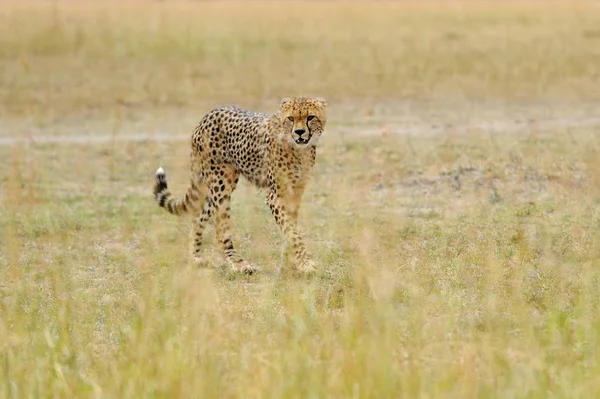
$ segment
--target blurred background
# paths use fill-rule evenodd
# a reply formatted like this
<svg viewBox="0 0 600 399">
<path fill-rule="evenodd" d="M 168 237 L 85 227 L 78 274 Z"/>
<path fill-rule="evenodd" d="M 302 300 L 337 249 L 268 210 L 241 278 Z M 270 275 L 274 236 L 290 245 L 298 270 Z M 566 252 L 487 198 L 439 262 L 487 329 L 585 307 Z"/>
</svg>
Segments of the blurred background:
<svg viewBox="0 0 600 399">
<path fill-rule="evenodd" d="M 32 123 L 51 123 L 54 117 L 72 119 L 80 126 L 97 118 L 104 120 L 114 113 L 141 119 L 160 112 L 167 125 L 181 118 L 199 119 L 208 108 L 229 103 L 272 109 L 280 97 L 299 94 L 320 95 L 331 99 L 333 122 L 359 122 L 373 116 L 376 123 L 393 123 L 410 116 L 431 119 L 466 119 L 494 111 L 529 115 L 576 112 L 573 108 L 589 108 L 600 96 L 598 80 L 600 32 L 598 26 L 599 10 L 595 2 L 531 1 L 383 1 L 379 2 L 227 1 L 4 1 L 0 6 L 1 107 L 4 119 L 32 118 Z"/>
</svg>

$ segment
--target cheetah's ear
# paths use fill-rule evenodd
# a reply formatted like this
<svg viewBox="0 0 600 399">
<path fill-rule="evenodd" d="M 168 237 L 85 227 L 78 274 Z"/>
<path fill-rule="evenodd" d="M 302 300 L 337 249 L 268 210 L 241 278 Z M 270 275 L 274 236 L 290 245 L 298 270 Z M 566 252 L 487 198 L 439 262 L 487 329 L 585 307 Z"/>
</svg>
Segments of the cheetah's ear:
<svg viewBox="0 0 600 399">
<path fill-rule="evenodd" d="M 282 109 L 286 108 L 291 104 L 292 100 L 291 98 L 283 98 L 280 103 L 280 108 L 282 108 Z"/>
<path fill-rule="evenodd" d="M 322 107 L 326 107 L 327 106 L 327 102 L 326 102 L 325 98 L 321 97 L 317 97 L 316 99 L 315 97 L 315 101 L 321 105 Z"/>
</svg>

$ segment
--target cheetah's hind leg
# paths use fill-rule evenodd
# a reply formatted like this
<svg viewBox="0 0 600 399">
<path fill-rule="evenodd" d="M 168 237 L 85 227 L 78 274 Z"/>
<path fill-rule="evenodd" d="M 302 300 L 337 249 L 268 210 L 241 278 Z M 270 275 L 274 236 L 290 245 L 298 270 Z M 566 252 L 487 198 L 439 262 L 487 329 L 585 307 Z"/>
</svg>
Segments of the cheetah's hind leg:
<svg viewBox="0 0 600 399">
<path fill-rule="evenodd" d="M 235 189 L 239 174 L 227 167 L 216 169 L 215 175 L 209 183 L 210 195 L 215 206 L 216 228 L 216 237 L 219 248 L 229 264 L 235 272 L 246 274 L 253 274 L 259 270 L 259 268 L 243 259 L 235 249 L 232 238 L 231 229 L 231 210 L 230 206 L 232 193 Z"/>
<path fill-rule="evenodd" d="M 191 255 L 193 264 L 198 266 L 207 268 L 212 266 L 213 262 L 208 258 L 202 254 L 203 250 L 202 245 L 204 232 L 207 225 L 214 212 L 214 208 L 210 196 L 207 196 L 202 209 L 201 213 L 198 217 L 193 219 L 193 225 L 191 231 Z"/>
</svg>

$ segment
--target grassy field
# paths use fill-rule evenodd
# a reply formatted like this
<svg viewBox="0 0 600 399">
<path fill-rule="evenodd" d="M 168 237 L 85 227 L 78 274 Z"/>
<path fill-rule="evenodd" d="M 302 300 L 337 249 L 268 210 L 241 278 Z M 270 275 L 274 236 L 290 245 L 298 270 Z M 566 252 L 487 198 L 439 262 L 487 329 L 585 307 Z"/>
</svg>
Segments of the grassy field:
<svg viewBox="0 0 600 399">
<path fill-rule="evenodd" d="M 500 6 L 495 2 L 384 2 L 374 5 L 368 2 L 331 2 L 317 5 L 313 2 L 228 2 L 126 1 L 116 2 L 82 1 L 14 2 L 0 3 L 0 63 L 0 103 L 6 115 L 59 117 L 73 113 L 112 112 L 115 107 L 138 108 L 179 107 L 218 101 L 250 104 L 298 92 L 321 95 L 333 100 L 431 99 L 436 98 L 475 101 L 504 99 L 519 100 L 546 98 L 594 101 L 600 99 L 599 73 L 600 55 L 600 9 L 595 2 L 538 2 Z"/>
<path fill-rule="evenodd" d="M 560 117 L 566 108 L 584 110 L 600 98 L 600 8 L 593 2 L 506 3 L 464 2 L 391 3 L 330 2 L 57 2 L 0 2 L 0 138 L 36 135 L 92 138 L 104 134 L 114 138 L 106 142 L 0 145 L 0 392 L 0 398 L 40 397 L 447 398 L 588 398 L 600 396 L 600 138 L 595 127 L 537 129 L 535 122 L 521 132 L 491 133 L 475 126 L 460 132 L 449 126 L 434 134 L 394 134 L 388 129 L 418 114 L 422 121 L 440 123 L 475 120 L 479 111 L 512 116 L 529 106 L 543 104 L 541 116 Z M 187 141 L 122 141 L 119 136 L 140 131 L 182 135 L 210 108 L 227 103 L 273 110 L 281 97 L 300 94 L 326 96 L 331 106 L 331 120 L 300 213 L 300 225 L 322 270 L 312 278 L 276 274 L 282 240 L 260 192 L 243 181 L 233 197 L 234 236 L 241 254 L 265 270 L 256 276 L 236 276 L 226 269 L 214 246 L 214 229 L 209 227 L 206 249 L 215 260 L 213 270 L 191 266 L 188 255 L 189 220 L 174 218 L 158 208 L 151 195 L 153 173 L 160 164 L 166 169 L 174 193 L 183 193 L 188 181 L 189 150 Z"/>
</svg>

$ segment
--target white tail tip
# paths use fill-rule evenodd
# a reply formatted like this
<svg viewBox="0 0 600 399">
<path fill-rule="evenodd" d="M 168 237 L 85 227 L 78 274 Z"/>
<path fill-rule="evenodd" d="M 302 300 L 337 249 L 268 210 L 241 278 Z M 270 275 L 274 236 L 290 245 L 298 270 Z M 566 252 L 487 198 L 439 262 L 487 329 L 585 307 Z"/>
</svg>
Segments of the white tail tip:
<svg viewBox="0 0 600 399">
<path fill-rule="evenodd" d="M 164 174 L 164 171 L 162 167 L 159 167 L 156 172 L 156 175 L 160 175 Z"/>
</svg>

